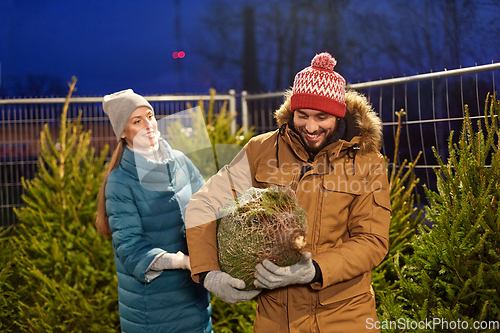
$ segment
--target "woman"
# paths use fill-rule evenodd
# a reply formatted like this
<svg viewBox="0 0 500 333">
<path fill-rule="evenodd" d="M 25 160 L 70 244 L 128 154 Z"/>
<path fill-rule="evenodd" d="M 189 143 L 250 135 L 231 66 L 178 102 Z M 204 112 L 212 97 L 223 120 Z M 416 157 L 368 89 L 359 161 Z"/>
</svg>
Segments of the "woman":
<svg viewBox="0 0 500 333">
<path fill-rule="evenodd" d="M 172 149 L 166 141 L 160 138 L 153 108 L 145 98 L 128 89 L 103 97 L 103 110 L 108 115 L 118 142 L 100 190 L 96 227 L 100 234 L 112 238 L 117 272 L 120 321 L 122 332 L 210 332 L 212 328 L 209 293 L 200 285 L 193 282 L 190 276 L 190 266 L 185 237 L 184 214 L 189 198 L 205 183 L 197 169 L 185 155 Z"/>
</svg>

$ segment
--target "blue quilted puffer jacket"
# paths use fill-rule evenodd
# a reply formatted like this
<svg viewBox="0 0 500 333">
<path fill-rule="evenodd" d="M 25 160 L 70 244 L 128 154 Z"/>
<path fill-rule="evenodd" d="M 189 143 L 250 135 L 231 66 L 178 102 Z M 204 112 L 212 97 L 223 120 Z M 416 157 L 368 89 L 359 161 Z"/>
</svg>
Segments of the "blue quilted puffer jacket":
<svg viewBox="0 0 500 333">
<path fill-rule="evenodd" d="M 164 270 L 157 276 L 146 274 L 154 258 L 165 251 L 172 253 L 179 251 L 188 254 L 183 216 L 190 197 L 203 185 L 204 181 L 199 172 L 189 159 L 180 152 L 171 149 L 166 141 L 160 140 L 159 153 L 170 156 L 158 163 L 148 160 L 127 148 L 124 149 L 119 166 L 110 173 L 105 189 L 106 205 L 112 237 L 117 271 L 120 321 L 122 332 L 208 332 L 212 331 L 210 299 L 208 291 L 198 284 L 194 283 L 188 270 Z"/>
</svg>

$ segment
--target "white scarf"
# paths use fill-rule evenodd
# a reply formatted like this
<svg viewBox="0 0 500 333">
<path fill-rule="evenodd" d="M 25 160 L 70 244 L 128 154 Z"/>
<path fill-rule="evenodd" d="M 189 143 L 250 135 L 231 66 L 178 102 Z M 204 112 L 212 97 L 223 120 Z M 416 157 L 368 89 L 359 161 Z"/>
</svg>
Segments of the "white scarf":
<svg viewBox="0 0 500 333">
<path fill-rule="evenodd" d="M 160 149 L 159 143 L 157 142 L 151 149 L 145 150 L 140 149 L 131 147 L 126 147 L 133 152 L 138 154 L 145 158 L 146 160 L 154 162 L 161 162 L 168 158 L 169 157 L 168 153 L 166 149 Z"/>
</svg>

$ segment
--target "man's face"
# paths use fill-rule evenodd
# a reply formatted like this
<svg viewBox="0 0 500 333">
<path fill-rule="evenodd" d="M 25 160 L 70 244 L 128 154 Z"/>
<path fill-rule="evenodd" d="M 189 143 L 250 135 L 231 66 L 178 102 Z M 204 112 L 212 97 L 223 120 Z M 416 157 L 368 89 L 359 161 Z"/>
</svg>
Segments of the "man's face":
<svg viewBox="0 0 500 333">
<path fill-rule="evenodd" d="M 304 142 L 306 149 L 312 153 L 317 153 L 328 144 L 337 126 L 337 117 L 333 115 L 321 111 L 310 109 L 298 109 L 294 111 L 294 117 L 293 119 L 295 128 Z"/>
</svg>

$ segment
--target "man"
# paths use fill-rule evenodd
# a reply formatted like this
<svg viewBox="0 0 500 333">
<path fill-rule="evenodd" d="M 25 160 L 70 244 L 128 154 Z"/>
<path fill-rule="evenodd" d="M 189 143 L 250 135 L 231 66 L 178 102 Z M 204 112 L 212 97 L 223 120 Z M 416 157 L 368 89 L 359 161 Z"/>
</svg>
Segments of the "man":
<svg viewBox="0 0 500 333">
<path fill-rule="evenodd" d="M 286 101 L 275 114 L 280 129 L 253 138 L 235 160 L 210 179 L 190 201 L 187 214 L 187 235 L 193 279 L 227 302 L 234 303 L 249 300 L 259 293 L 254 332 L 345 332 L 366 331 L 367 319 L 377 320 L 370 271 L 380 263 L 387 253 L 390 216 L 389 186 L 383 156 L 379 153 L 382 137 L 380 120 L 374 113 L 364 97 L 354 92 L 345 93 L 345 80 L 333 70 L 336 62 L 327 52 L 314 56 L 312 64 L 296 75 L 292 92 L 287 92 Z M 240 194 L 248 186 L 264 188 L 272 185 L 290 186 L 295 192 L 300 205 L 308 214 L 308 222 L 305 251 L 297 264 L 287 267 L 279 267 L 266 260 L 256 267 L 256 290 L 242 291 L 244 283 L 219 270 L 215 238 L 217 211 L 233 193 Z"/>
</svg>

